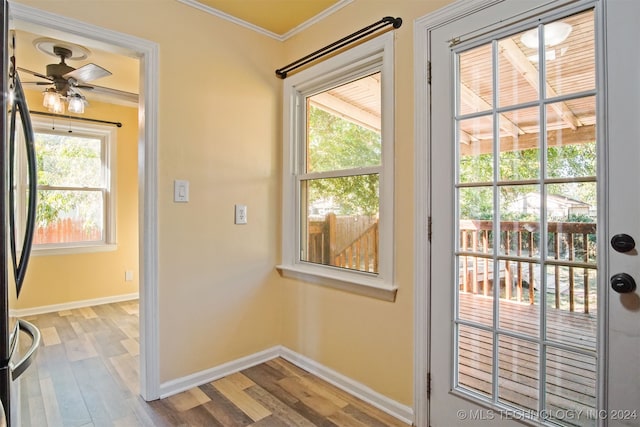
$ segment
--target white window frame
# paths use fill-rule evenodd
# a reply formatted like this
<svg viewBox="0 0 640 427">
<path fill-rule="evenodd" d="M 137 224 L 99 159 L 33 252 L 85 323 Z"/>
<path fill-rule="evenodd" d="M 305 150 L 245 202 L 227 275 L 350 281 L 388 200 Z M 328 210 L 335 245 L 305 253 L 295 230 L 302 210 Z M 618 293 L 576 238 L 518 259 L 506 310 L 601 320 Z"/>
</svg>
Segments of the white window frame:
<svg viewBox="0 0 640 427">
<path fill-rule="evenodd" d="M 33 244 L 33 256 L 44 255 L 57 255 L 112 251 L 117 249 L 116 236 L 116 160 L 117 131 L 113 126 L 109 126 L 66 119 L 62 121 L 57 121 L 31 116 L 34 134 L 54 134 L 67 135 L 71 130 L 72 136 L 92 138 L 101 140 L 101 156 L 105 187 L 103 191 L 104 197 L 104 218 L 103 239 L 99 241 L 58 243 L 54 244 Z M 19 166 L 19 181 L 24 190 L 19 193 L 20 198 L 26 198 L 26 168 Z M 18 223 L 22 224 L 26 223 L 26 211 L 20 209 Z M 20 165 L 25 163 L 20 161 Z M 26 201 L 20 205 L 25 205 Z"/>
<path fill-rule="evenodd" d="M 394 271 L 395 261 L 394 220 L 394 34 L 389 32 L 359 45 L 347 51 L 304 70 L 284 80 L 283 112 L 283 206 L 282 229 L 282 263 L 276 267 L 285 276 L 317 284 L 333 287 L 368 296 L 391 301 L 395 300 L 396 290 Z M 381 130 L 382 150 L 379 180 L 379 270 L 376 274 L 301 261 L 301 211 L 299 179 L 305 174 L 304 155 L 306 148 L 306 98 L 320 92 L 378 72 L 381 72 Z"/>
</svg>

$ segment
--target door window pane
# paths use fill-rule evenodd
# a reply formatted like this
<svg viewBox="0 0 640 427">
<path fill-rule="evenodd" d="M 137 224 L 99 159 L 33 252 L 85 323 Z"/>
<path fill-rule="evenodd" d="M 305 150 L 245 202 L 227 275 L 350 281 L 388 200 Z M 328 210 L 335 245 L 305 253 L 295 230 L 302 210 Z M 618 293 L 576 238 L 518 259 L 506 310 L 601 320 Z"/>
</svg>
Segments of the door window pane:
<svg viewBox="0 0 640 427">
<path fill-rule="evenodd" d="M 499 89 L 498 93 L 499 105 L 503 107 L 520 104 L 537 100 L 539 97 L 538 69 L 534 59 L 531 58 L 529 47 L 522 42 L 525 33 L 519 33 L 498 41 L 497 45 L 498 53 L 498 80 Z M 534 54 L 533 58 L 537 58 Z"/>
<path fill-rule="evenodd" d="M 458 134 L 460 161 L 458 171 L 460 182 L 490 182 L 493 178 L 493 124 L 491 116 L 483 116 L 465 120 L 461 120 L 458 124 Z"/>
<path fill-rule="evenodd" d="M 595 357 L 570 351 L 549 347 L 546 352 L 546 371 L 545 380 L 548 421 L 564 425 L 568 424 L 579 426 L 595 426 L 597 419 L 602 419 L 602 414 L 598 418 L 596 410 L 596 375 L 597 365 Z M 566 414 L 571 414 L 574 418 L 570 420 L 566 419 Z"/>
<path fill-rule="evenodd" d="M 539 387 L 539 347 L 537 343 L 502 335 L 499 338 L 499 400 L 509 404 L 535 411 L 538 409 Z"/>
<path fill-rule="evenodd" d="M 457 112 L 462 115 L 467 114 L 491 110 L 493 106 L 492 63 L 492 52 L 491 45 L 489 44 L 461 53 L 459 59 L 458 65 L 461 78 L 461 83 L 459 87 L 459 99 Z"/>
<path fill-rule="evenodd" d="M 459 346 L 457 365 L 458 380 L 457 385 L 481 394 L 487 396 L 492 396 L 492 375 L 494 363 L 493 356 L 493 337 L 491 332 L 484 330 L 463 325 L 459 325 L 458 329 L 457 338 Z"/>
<path fill-rule="evenodd" d="M 593 11 L 589 11 L 568 17 L 544 26 L 545 45 L 546 79 L 548 85 L 547 98 L 568 94 L 591 90 L 595 89 L 595 39 Z"/>
<path fill-rule="evenodd" d="M 500 180 L 505 181 L 536 179 L 540 177 L 540 140 L 538 131 L 539 127 L 539 108 L 526 108 L 500 114 L 498 118 L 500 123 L 499 160 L 499 166 Z"/>
<path fill-rule="evenodd" d="M 547 134 L 546 173 L 548 178 L 592 177 L 596 176 L 596 128 L 593 121 L 595 117 L 595 97 L 573 99 L 562 103 L 553 103 L 548 106 L 546 111 L 547 123 Z M 570 126 L 570 122 L 563 120 L 561 115 L 568 109 L 573 112 L 584 112 L 577 115 L 583 125 L 574 130 Z"/>
</svg>

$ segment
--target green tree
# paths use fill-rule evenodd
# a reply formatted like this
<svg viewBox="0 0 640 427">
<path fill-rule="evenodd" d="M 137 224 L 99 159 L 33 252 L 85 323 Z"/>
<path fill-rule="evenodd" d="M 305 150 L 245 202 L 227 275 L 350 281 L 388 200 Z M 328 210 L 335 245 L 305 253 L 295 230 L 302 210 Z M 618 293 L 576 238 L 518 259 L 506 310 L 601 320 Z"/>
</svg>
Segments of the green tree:
<svg viewBox="0 0 640 427">
<path fill-rule="evenodd" d="M 596 142 L 587 143 L 555 146 L 547 148 L 545 169 L 547 177 L 555 178 L 596 176 Z M 500 152 L 498 160 L 498 176 L 500 181 L 538 180 L 542 171 L 540 149 L 534 149 Z M 492 219 L 494 210 L 493 201 L 493 193 L 489 187 L 461 188 L 459 196 L 460 212 L 462 219 Z M 478 155 L 461 156 L 459 164 L 460 182 L 490 183 L 493 181 L 494 159 L 492 152 Z M 592 206 L 596 206 L 596 186 L 590 183 L 571 183 L 567 184 L 549 184 L 546 189 L 547 194 L 566 197 L 582 201 Z M 528 193 L 542 191 L 530 185 L 507 185 L 499 187 L 498 197 L 503 208 L 520 200 Z M 504 213 L 503 218 L 513 220 L 534 220 L 530 213 Z"/>
<path fill-rule="evenodd" d="M 381 138 L 380 133 L 366 128 L 316 107 L 309 107 L 308 127 L 307 172 L 322 172 L 380 165 L 381 159 Z M 310 180 L 307 187 L 309 203 L 320 202 L 331 202 L 336 208 L 335 213 L 345 215 L 375 215 L 379 208 L 379 174 L 364 174 L 352 176 L 335 178 L 326 178 Z"/>
<path fill-rule="evenodd" d="M 96 192 L 78 191 L 73 191 L 73 187 L 99 187 L 102 181 L 101 170 L 101 140 L 64 135 L 37 133 L 35 142 L 37 165 L 37 178 L 39 186 L 69 188 L 67 189 L 39 189 L 36 217 L 39 227 L 44 227 L 74 213 L 85 219 L 85 228 L 95 227 Z"/>
</svg>

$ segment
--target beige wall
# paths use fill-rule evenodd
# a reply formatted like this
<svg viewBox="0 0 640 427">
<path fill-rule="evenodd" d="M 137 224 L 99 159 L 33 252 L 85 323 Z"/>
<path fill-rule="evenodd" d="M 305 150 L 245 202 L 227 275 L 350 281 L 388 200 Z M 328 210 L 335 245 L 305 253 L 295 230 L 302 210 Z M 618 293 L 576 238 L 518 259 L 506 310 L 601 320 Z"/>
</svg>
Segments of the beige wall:
<svg viewBox="0 0 640 427">
<path fill-rule="evenodd" d="M 413 160 L 414 141 L 413 55 L 413 20 L 445 5 L 449 1 L 381 0 L 357 0 L 336 13 L 285 42 L 285 64 L 334 41 L 385 16 L 402 17 L 403 26 L 395 31 L 395 92 L 396 96 L 395 147 L 395 183 L 396 283 L 399 288 L 395 302 L 391 303 L 354 295 L 332 289 L 286 280 L 284 299 L 283 345 L 364 384 L 401 403 L 412 406 L 413 392 L 413 244 Z"/>
<path fill-rule="evenodd" d="M 85 300 L 110 297 L 138 292 L 138 206 L 137 161 L 138 117 L 137 108 L 106 104 L 99 102 L 91 102 L 84 116 L 103 120 L 123 122 L 123 126 L 117 129 L 116 160 L 116 204 L 117 210 L 116 215 L 117 249 L 113 251 L 76 254 L 54 255 L 36 254 L 31 258 L 23 289 L 15 308 L 22 309 L 33 308 Z M 31 109 L 42 111 L 42 94 L 38 91 L 28 91 L 28 104 Z M 134 281 L 125 281 L 125 269 L 134 272 Z M 56 120 L 55 127 L 69 126 L 68 121 Z"/>
<path fill-rule="evenodd" d="M 83 0 L 23 0 L 24 4 L 152 41 L 160 45 L 158 141 L 159 165 L 158 177 L 160 340 L 160 378 L 163 382 L 207 369 L 279 344 L 281 291 L 280 280 L 274 268 L 279 259 L 280 172 L 280 100 L 281 82 L 273 76 L 283 57 L 282 43 L 172 0 L 87 1 Z M 172 202 L 174 179 L 190 180 L 190 203 Z M 240 226 L 232 224 L 234 204 L 247 204 L 249 224 Z"/>
<path fill-rule="evenodd" d="M 154 41 L 160 45 L 159 166 L 159 229 L 160 361 L 162 382 L 177 378 L 280 344 L 291 348 L 406 405 L 412 405 L 413 369 L 413 91 L 413 20 L 444 5 L 448 0 L 356 0 L 330 17 L 282 43 L 171 0 L 123 0 L 119 1 L 53 0 L 19 0 L 25 4 Z M 281 278 L 273 267 L 280 261 L 281 107 L 282 83 L 273 76 L 275 69 L 387 15 L 401 16 L 405 23 L 396 33 L 396 282 L 400 289 L 394 304 L 340 291 Z M 172 180 L 185 178 L 191 182 L 191 201 L 187 204 L 172 203 Z M 233 205 L 239 203 L 248 205 L 248 225 L 233 226 Z"/>
</svg>

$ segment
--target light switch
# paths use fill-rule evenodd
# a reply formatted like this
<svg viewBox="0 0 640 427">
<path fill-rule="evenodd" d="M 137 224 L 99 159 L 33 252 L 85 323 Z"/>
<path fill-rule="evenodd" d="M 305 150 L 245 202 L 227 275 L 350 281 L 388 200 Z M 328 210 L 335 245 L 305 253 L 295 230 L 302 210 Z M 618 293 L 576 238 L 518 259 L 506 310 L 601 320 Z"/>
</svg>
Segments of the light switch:
<svg viewBox="0 0 640 427">
<path fill-rule="evenodd" d="M 189 201 L 189 181 L 185 180 L 174 180 L 174 202 L 185 203 Z"/>
</svg>

